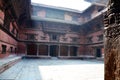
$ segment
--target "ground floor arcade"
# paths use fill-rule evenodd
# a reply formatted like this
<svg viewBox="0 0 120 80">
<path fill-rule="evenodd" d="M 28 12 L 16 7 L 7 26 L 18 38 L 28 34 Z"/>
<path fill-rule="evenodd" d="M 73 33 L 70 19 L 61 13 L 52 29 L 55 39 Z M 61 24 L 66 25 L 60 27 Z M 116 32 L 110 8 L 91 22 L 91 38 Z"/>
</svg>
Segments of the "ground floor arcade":
<svg viewBox="0 0 120 80">
<path fill-rule="evenodd" d="M 26 55 L 29 56 L 34 56 L 32 57 L 37 56 L 39 57 L 44 56 L 42 57 L 46 56 L 51 57 L 49 56 L 54 57 L 72 57 L 79 56 L 79 47 L 81 46 L 77 45 L 70 45 L 56 44 L 26 44 Z"/>
<path fill-rule="evenodd" d="M 99 58 L 103 58 L 104 56 L 104 47 L 101 45 L 94 46 L 92 45 L 93 46 L 89 45 L 91 46 L 87 45 L 87 46 L 75 44 L 62 44 L 46 43 L 25 43 L 25 55 L 31 57 L 51 57 L 66 58 L 71 58 L 86 57 Z"/>
</svg>

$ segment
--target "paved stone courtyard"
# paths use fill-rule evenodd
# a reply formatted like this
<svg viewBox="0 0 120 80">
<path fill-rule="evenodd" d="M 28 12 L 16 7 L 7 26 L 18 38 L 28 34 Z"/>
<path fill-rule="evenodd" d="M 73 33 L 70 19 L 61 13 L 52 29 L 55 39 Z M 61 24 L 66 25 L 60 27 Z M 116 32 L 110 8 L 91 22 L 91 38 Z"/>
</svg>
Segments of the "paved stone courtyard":
<svg viewBox="0 0 120 80">
<path fill-rule="evenodd" d="M 104 63 L 102 61 L 90 60 L 65 60 L 53 59 L 55 60 L 51 59 L 24 59 L 22 60 L 18 63 L 16 64 L 12 67 L 5 71 L 4 73 L 0 74 L 0 80 L 104 80 Z"/>
</svg>

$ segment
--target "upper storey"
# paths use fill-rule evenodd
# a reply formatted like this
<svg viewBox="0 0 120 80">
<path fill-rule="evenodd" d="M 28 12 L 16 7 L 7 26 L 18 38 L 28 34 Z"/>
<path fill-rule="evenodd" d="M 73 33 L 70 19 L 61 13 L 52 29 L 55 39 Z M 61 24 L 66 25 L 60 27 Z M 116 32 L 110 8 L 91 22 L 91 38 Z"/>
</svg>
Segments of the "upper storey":
<svg viewBox="0 0 120 80">
<path fill-rule="evenodd" d="M 25 23 L 26 18 L 27 20 L 29 15 L 30 17 L 29 12 L 29 7 L 30 1 L 29 0 L 25 1 L 21 0 L 17 1 L 19 0 L 0 0 L 0 27 L 4 32 L 3 31 L 3 35 L 5 31 L 8 35 L 9 35 L 16 39 L 17 39 L 19 29 L 19 25 L 21 25 L 24 21 Z"/>
<path fill-rule="evenodd" d="M 31 15 L 32 20 L 36 20 L 47 21 L 58 22 L 72 24 L 80 25 L 78 24 L 82 21 L 80 21 L 80 18 L 81 14 L 80 16 L 81 12 L 80 11 L 69 9 L 65 9 L 64 7 L 64 9 L 56 7 L 49 6 L 38 4 L 32 4 Z"/>
<path fill-rule="evenodd" d="M 92 3 L 99 3 L 97 4 L 105 5 L 105 7 L 108 2 L 108 0 L 84 0 Z"/>
<path fill-rule="evenodd" d="M 100 5 L 94 4 L 93 4 L 83 12 L 82 12 L 81 16 L 84 17 L 80 19 L 83 19 L 83 23 L 82 21 L 83 24 L 99 16 L 105 12 L 106 11 L 105 7 Z"/>
<path fill-rule="evenodd" d="M 104 9 L 104 6 L 94 5 L 94 4 L 92 5 L 87 9 L 83 12 L 82 12 L 75 10 L 66 8 L 56 7 L 46 5 L 40 4 L 38 4 L 32 3 L 31 8 L 32 6 L 31 11 L 31 18 L 32 20 L 43 21 L 57 22 L 71 24 L 76 25 L 80 25 L 86 22 L 94 17 L 94 15 L 95 15 L 100 12 L 100 11 Z"/>
</svg>

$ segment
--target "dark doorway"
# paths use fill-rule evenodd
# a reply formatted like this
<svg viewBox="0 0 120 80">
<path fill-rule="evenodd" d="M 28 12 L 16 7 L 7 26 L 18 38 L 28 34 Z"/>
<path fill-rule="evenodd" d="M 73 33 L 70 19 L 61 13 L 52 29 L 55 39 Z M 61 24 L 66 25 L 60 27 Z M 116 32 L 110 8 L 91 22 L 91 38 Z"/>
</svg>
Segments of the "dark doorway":
<svg viewBox="0 0 120 80">
<path fill-rule="evenodd" d="M 15 48 L 15 55 L 17 52 L 17 48 Z"/>
<path fill-rule="evenodd" d="M 50 48 L 50 56 L 55 57 L 59 56 L 58 55 L 58 46 L 56 45 L 51 45 Z"/>
<path fill-rule="evenodd" d="M 48 56 L 48 46 L 46 45 L 39 45 L 39 55 L 46 56 Z"/>
<path fill-rule="evenodd" d="M 60 49 L 60 56 L 68 56 L 68 46 L 61 46 Z"/>
<path fill-rule="evenodd" d="M 73 54 L 74 52 L 73 56 L 77 56 L 77 47 L 73 47 Z"/>
<path fill-rule="evenodd" d="M 37 55 L 37 45 L 35 44 L 28 44 L 27 47 L 27 55 Z"/>
<path fill-rule="evenodd" d="M 70 51 L 70 56 L 77 56 L 77 50 L 78 48 L 74 46 L 71 46 Z"/>
<path fill-rule="evenodd" d="M 13 53 L 13 47 L 10 47 L 10 52 Z"/>
<path fill-rule="evenodd" d="M 102 49 L 98 48 L 96 50 L 96 57 L 101 57 L 102 55 L 101 50 Z"/>
</svg>

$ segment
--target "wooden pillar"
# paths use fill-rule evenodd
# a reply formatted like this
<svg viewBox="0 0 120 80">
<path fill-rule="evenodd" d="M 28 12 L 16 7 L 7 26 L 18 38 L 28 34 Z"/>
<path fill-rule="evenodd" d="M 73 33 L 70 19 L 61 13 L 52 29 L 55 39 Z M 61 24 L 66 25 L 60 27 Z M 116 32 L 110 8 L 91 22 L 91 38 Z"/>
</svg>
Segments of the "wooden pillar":
<svg viewBox="0 0 120 80">
<path fill-rule="evenodd" d="M 26 43 L 26 48 L 25 55 L 27 55 L 27 45 Z"/>
<path fill-rule="evenodd" d="M 108 13 L 104 15 L 104 19 L 105 33 L 105 80 L 120 80 L 120 24 L 119 26 L 120 22 L 120 4 L 119 0 L 109 0 L 109 8 L 107 12 Z"/>
<path fill-rule="evenodd" d="M 37 44 L 37 56 L 39 56 L 39 44 Z"/>
<path fill-rule="evenodd" d="M 70 48 L 71 46 L 69 44 L 68 49 L 68 57 L 70 57 Z"/>
<path fill-rule="evenodd" d="M 50 45 L 48 45 L 48 56 L 50 56 Z"/>
<path fill-rule="evenodd" d="M 58 56 L 59 58 L 60 56 L 60 52 L 61 54 L 60 48 L 61 50 L 60 45 L 59 43 L 59 45 Z"/>
<path fill-rule="evenodd" d="M 77 57 L 79 57 L 79 49 L 80 47 L 78 45 L 77 50 Z"/>
</svg>

